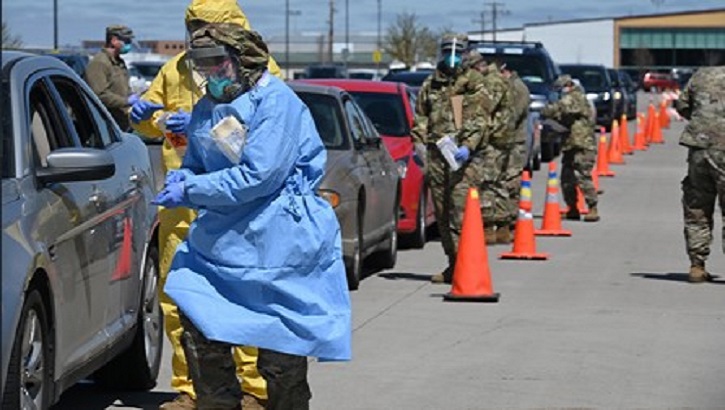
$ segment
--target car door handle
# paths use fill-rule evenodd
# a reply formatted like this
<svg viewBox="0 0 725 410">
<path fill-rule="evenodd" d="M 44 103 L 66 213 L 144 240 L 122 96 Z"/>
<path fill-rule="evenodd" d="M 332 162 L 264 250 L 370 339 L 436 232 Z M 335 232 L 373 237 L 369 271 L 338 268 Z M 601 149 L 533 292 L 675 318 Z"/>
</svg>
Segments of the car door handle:
<svg viewBox="0 0 725 410">
<path fill-rule="evenodd" d="M 91 202 L 97 205 L 99 205 L 100 204 L 102 200 L 100 195 L 98 194 L 92 194 L 89 198 L 89 202 Z"/>
<path fill-rule="evenodd" d="M 129 181 L 135 184 L 139 184 L 143 181 L 142 180 L 141 176 L 135 173 L 133 174 L 131 174 L 129 178 Z"/>
</svg>

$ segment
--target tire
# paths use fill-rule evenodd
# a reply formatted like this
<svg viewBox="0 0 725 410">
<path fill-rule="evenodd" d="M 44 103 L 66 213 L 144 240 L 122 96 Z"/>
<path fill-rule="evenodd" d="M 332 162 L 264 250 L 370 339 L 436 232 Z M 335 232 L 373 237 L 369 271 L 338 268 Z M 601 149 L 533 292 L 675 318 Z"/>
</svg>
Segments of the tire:
<svg viewBox="0 0 725 410">
<path fill-rule="evenodd" d="M 357 290 L 362 276 L 363 260 L 363 217 L 358 213 L 356 230 L 357 232 L 357 239 L 353 253 L 347 264 L 346 269 L 348 288 L 351 291 Z"/>
<path fill-rule="evenodd" d="M 161 362 L 163 341 L 163 315 L 159 303 L 158 274 L 159 258 L 157 249 L 153 247 L 149 249 L 145 263 L 144 278 L 138 319 L 134 339 L 131 346 L 94 374 L 94 379 L 100 384 L 111 389 L 136 390 L 149 390 L 155 386 Z"/>
<path fill-rule="evenodd" d="M 374 257 L 374 264 L 377 268 L 384 269 L 390 269 L 394 267 L 397 261 L 397 254 L 399 242 L 398 232 L 397 228 L 399 219 L 399 201 L 396 199 L 393 212 L 392 229 L 386 241 L 389 244 L 387 249 L 377 252 Z"/>
<path fill-rule="evenodd" d="M 425 246 L 427 239 L 426 228 L 427 206 L 427 190 L 424 185 L 420 191 L 416 230 L 408 235 L 406 235 L 406 243 L 410 248 L 421 249 Z"/>
<path fill-rule="evenodd" d="M 23 307 L 10 358 L 2 405 L 2 410 L 35 409 L 44 410 L 50 407 L 53 388 L 52 383 L 53 348 L 46 309 L 40 294 L 37 290 L 33 290 L 28 295 Z"/>
</svg>

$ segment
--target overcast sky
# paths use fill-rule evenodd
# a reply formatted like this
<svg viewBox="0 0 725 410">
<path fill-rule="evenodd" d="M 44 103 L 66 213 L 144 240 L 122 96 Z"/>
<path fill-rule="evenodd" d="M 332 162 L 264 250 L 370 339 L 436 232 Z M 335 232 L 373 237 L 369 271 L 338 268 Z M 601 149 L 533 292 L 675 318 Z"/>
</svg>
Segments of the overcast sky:
<svg viewBox="0 0 725 410">
<path fill-rule="evenodd" d="M 58 0 L 59 45 L 79 45 L 83 39 L 103 39 L 105 26 L 111 24 L 127 24 L 133 29 L 139 39 L 184 39 L 183 15 L 188 0 Z M 499 19 L 498 27 L 519 27 L 526 23 L 588 18 L 636 15 L 663 12 L 686 11 L 725 7 L 725 0 L 666 0 L 657 8 L 651 0 L 498 0 L 508 12 Z M 394 21 L 397 13 L 412 12 L 418 15 L 422 23 L 433 29 L 451 27 L 463 32 L 478 29 L 481 23 L 475 22 L 483 8 L 484 0 L 381 0 L 383 35 L 386 27 Z M 2 19 L 8 23 L 12 33 L 20 36 L 24 44 L 32 46 L 53 46 L 53 0 L 2 0 Z M 284 35 L 285 25 L 284 12 L 285 0 L 243 0 L 241 4 L 253 26 L 266 37 Z M 327 27 L 329 0 L 290 0 L 290 9 L 300 11 L 301 15 L 291 17 L 291 30 L 299 32 L 326 32 Z M 377 32 L 377 0 L 349 0 L 349 33 L 366 32 Z M 337 11 L 335 18 L 335 32 L 343 34 L 345 25 L 345 0 L 335 0 Z"/>
</svg>

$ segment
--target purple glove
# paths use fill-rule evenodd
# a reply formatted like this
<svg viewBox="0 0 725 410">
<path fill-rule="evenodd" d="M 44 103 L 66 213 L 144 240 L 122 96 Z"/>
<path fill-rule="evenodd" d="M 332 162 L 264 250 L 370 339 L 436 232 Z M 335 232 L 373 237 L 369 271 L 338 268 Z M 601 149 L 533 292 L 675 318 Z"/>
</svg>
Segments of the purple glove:
<svg viewBox="0 0 725 410">
<path fill-rule="evenodd" d="M 174 208 L 182 206 L 184 203 L 185 195 L 184 182 L 176 182 L 165 186 L 163 190 L 152 200 L 151 204 L 162 206 L 166 208 Z"/>
<path fill-rule="evenodd" d="M 132 106 L 137 103 L 140 99 L 139 95 L 134 93 L 135 94 L 132 94 L 128 97 L 127 102 L 129 106 Z"/>
<path fill-rule="evenodd" d="M 186 129 L 190 121 L 191 117 L 189 113 L 179 110 L 178 112 L 171 115 L 167 118 L 165 123 L 167 130 L 168 130 L 175 134 L 186 134 Z"/>
<path fill-rule="evenodd" d="M 470 156 L 470 151 L 467 146 L 462 146 L 458 148 L 458 150 L 454 155 L 454 159 L 459 162 L 467 162 Z"/>
</svg>

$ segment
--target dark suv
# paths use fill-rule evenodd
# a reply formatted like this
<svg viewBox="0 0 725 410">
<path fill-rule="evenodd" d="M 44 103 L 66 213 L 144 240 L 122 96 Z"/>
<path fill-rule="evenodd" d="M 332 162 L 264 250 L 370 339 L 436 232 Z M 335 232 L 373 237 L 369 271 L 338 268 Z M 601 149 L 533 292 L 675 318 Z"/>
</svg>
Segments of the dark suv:
<svg viewBox="0 0 725 410">
<path fill-rule="evenodd" d="M 559 69 L 541 42 L 474 42 L 470 47 L 482 54 L 487 61 L 494 61 L 505 64 L 507 68 L 517 72 L 529 89 L 531 101 L 529 109 L 529 149 L 527 162 L 528 167 L 536 169 L 539 162 L 548 162 L 559 153 L 560 141 L 556 138 L 547 138 L 547 134 L 542 134 L 539 142 L 539 117 L 541 109 L 549 102 L 557 100 L 559 95 L 553 90 L 553 84 L 560 73 Z"/>
<path fill-rule="evenodd" d="M 606 68 L 602 65 L 592 65 L 569 64 L 560 66 L 561 71 L 578 80 L 585 90 L 587 98 L 594 103 L 597 114 L 597 124 L 605 127 L 609 127 L 614 119 L 618 118 L 617 116 L 619 108 L 615 94 L 616 91 Z"/>
</svg>

